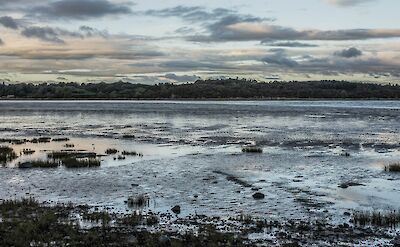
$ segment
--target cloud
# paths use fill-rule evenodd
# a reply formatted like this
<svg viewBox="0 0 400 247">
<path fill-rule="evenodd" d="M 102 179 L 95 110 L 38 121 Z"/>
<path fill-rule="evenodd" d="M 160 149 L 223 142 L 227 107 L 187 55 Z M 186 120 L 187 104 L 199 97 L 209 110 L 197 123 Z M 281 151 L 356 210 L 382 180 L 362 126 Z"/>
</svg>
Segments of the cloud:
<svg viewBox="0 0 400 247">
<path fill-rule="evenodd" d="M 66 44 L 61 47 L 57 46 L 57 44 L 52 44 L 45 47 L 33 47 L 10 49 L 0 51 L 0 56 L 5 56 L 33 60 L 85 60 L 95 58 L 99 59 L 128 60 L 143 60 L 165 56 L 165 54 L 159 51 L 157 51 L 149 47 L 141 47 L 136 50 L 131 50 L 130 48 L 131 44 L 128 42 L 124 45 L 117 46 L 113 43 L 110 45 L 107 40 L 103 42 L 98 39 L 97 43 L 90 42 L 89 47 L 83 42 L 76 41 L 71 44 Z"/>
<path fill-rule="evenodd" d="M 104 30 L 104 31 L 99 30 L 85 25 L 84 25 L 79 28 L 79 31 L 85 35 L 87 37 L 100 36 L 105 38 L 109 36 L 108 32 Z"/>
<path fill-rule="evenodd" d="M 192 82 L 197 80 L 201 78 L 200 77 L 195 75 L 177 75 L 173 73 L 168 73 L 163 76 L 163 77 L 171 80 L 177 82 Z"/>
<path fill-rule="evenodd" d="M 179 17 L 185 20 L 193 22 L 205 21 L 209 21 L 219 19 L 224 16 L 235 13 L 235 11 L 224 8 L 218 8 L 208 11 L 203 7 L 197 6 L 193 6 L 189 7 L 180 5 L 175 7 L 156 10 L 149 10 L 142 13 L 146 15 L 161 17 Z"/>
<path fill-rule="evenodd" d="M 235 11 L 229 9 L 221 8 L 210 10 L 197 6 L 188 7 L 180 5 L 173 8 L 168 8 L 157 10 L 148 10 L 140 14 L 162 17 L 178 17 L 184 20 L 192 22 L 199 22 L 207 31 L 203 34 L 198 34 L 184 37 L 189 41 L 202 42 L 250 41 L 261 41 L 266 44 L 275 41 L 285 41 L 287 44 L 281 43 L 277 46 L 288 47 L 311 47 L 313 46 L 294 42 L 289 43 L 289 41 L 303 41 L 307 40 L 324 41 L 362 40 L 382 38 L 395 38 L 400 37 L 400 29 L 357 29 L 325 30 L 312 29 L 304 30 L 299 30 L 289 27 L 276 25 L 272 25 L 268 22 L 275 20 L 272 18 L 263 18 L 255 16 L 239 14 Z M 361 1 L 343 1 L 332 1 L 332 3 L 343 5 L 347 5 L 360 3 Z M 186 28 L 182 29 L 177 29 L 177 33 L 187 35 Z"/>
<path fill-rule="evenodd" d="M 18 25 L 17 23 L 12 17 L 8 16 L 4 16 L 0 17 L 0 24 L 7 28 L 14 29 L 18 29 Z"/>
<path fill-rule="evenodd" d="M 325 31 L 316 29 L 308 30 L 298 30 L 288 27 L 268 24 L 258 18 L 248 18 L 229 16 L 218 21 L 208 26 L 209 35 L 196 35 L 187 38 L 190 40 L 200 42 L 215 42 L 238 41 L 257 41 L 268 42 L 284 40 L 288 41 L 293 40 L 335 41 L 356 40 L 362 40 L 382 38 L 393 38 L 400 37 L 400 29 L 354 29 L 332 30 Z"/>
<path fill-rule="evenodd" d="M 59 32 L 55 29 L 48 27 L 27 27 L 20 33 L 24 36 L 30 38 L 36 38 L 40 39 L 44 41 L 56 43 L 66 43 L 58 36 L 60 36 Z"/>
<path fill-rule="evenodd" d="M 160 63 L 160 66 L 163 67 L 173 70 L 185 70 L 183 71 L 192 70 L 200 70 L 204 69 L 205 70 L 226 69 L 233 68 L 228 66 L 222 61 L 196 61 L 187 59 L 183 60 L 177 60 L 171 59 L 171 60 Z"/>
<path fill-rule="evenodd" d="M 32 26 L 24 28 L 21 34 L 26 37 L 31 38 L 37 38 L 47 42 L 58 43 L 62 44 L 66 42 L 61 38 L 64 37 L 82 38 L 90 37 L 99 36 L 104 38 L 109 36 L 106 31 L 102 31 L 92 28 L 88 26 L 81 26 L 78 31 L 70 31 L 60 28 L 46 27 L 42 27 Z"/>
<path fill-rule="evenodd" d="M 335 52 L 334 55 L 337 56 L 341 57 L 348 58 L 358 57 L 362 55 L 362 51 L 357 49 L 358 48 L 350 47 L 352 48 L 342 50 L 340 51 Z"/>
<path fill-rule="evenodd" d="M 375 0 L 324 0 L 333 5 L 334 5 L 342 7 L 346 7 L 358 5 L 363 4 L 368 2 L 377 1 Z"/>
<path fill-rule="evenodd" d="M 132 13 L 129 3 L 117 3 L 111 2 L 107 0 L 60 0 L 48 3 L 47 5 L 43 5 L 35 7 L 30 11 L 31 15 L 36 16 L 54 19 L 64 18 L 65 19 L 86 19 L 99 17 L 103 17 L 109 15 L 113 15 L 128 14 Z"/>
<path fill-rule="evenodd" d="M 263 62 L 268 64 L 277 65 L 288 67 L 294 67 L 300 65 L 296 61 L 290 58 L 286 55 L 285 50 L 281 49 L 275 49 L 271 51 L 273 51 L 273 54 L 268 55 L 263 58 L 262 59 Z"/>
<path fill-rule="evenodd" d="M 318 45 L 305 43 L 299 42 L 273 42 L 263 41 L 260 43 L 267 45 L 267 46 L 280 47 L 294 47 L 299 48 L 314 47 L 318 47 Z"/>
</svg>

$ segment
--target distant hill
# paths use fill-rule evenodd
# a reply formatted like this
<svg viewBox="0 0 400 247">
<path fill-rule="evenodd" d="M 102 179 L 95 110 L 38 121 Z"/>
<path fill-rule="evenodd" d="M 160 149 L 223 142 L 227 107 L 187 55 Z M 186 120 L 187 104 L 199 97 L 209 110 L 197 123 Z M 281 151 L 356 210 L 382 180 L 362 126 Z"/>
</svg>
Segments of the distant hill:
<svg viewBox="0 0 400 247">
<path fill-rule="evenodd" d="M 179 85 L 167 83 L 154 85 L 134 84 L 124 82 L 106 83 L 82 83 L 34 84 L 28 83 L 0 85 L 0 97 L 5 98 L 42 99 L 276 99 L 280 98 L 303 99 L 400 99 L 400 85 L 384 85 L 369 83 L 369 84 L 340 81 L 272 82 L 258 82 L 253 80 L 237 79 L 224 79 L 222 80 L 199 80 L 193 83 L 179 84 Z"/>
</svg>

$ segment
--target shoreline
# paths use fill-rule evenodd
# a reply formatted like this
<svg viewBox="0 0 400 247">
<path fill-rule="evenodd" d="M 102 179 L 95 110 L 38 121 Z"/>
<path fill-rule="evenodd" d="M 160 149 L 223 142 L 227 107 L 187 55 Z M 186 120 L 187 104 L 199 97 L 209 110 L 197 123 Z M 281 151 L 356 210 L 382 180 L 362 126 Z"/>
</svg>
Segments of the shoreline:
<svg viewBox="0 0 400 247">
<path fill-rule="evenodd" d="M 325 243 L 324 246 L 335 246 L 339 243 L 346 245 L 354 245 L 362 243 L 366 245 L 390 245 L 397 246 L 399 239 L 396 226 L 385 225 L 381 226 L 365 225 L 354 223 L 332 224 L 316 219 L 303 220 L 297 219 L 286 221 L 256 218 L 246 215 L 228 218 L 214 217 L 196 214 L 180 218 L 177 213 L 142 213 L 139 208 L 130 212 L 120 213 L 113 213 L 106 209 L 100 209 L 94 206 L 76 204 L 72 203 L 62 204 L 51 202 L 40 202 L 31 197 L 11 200 L 0 200 L 0 213 L 1 217 L 0 228 L 4 238 L 0 238 L 0 245 L 21 245 L 40 246 L 52 243 L 62 246 L 88 243 L 100 245 L 125 246 L 256 246 L 268 244 L 268 246 L 307 246 Z"/>
<path fill-rule="evenodd" d="M 134 101 L 189 101 L 199 101 L 203 102 L 216 101 L 233 101 L 231 102 L 240 101 L 400 101 L 400 98 L 0 98 L 0 102 L 3 101 L 127 101 L 125 102 Z"/>
</svg>

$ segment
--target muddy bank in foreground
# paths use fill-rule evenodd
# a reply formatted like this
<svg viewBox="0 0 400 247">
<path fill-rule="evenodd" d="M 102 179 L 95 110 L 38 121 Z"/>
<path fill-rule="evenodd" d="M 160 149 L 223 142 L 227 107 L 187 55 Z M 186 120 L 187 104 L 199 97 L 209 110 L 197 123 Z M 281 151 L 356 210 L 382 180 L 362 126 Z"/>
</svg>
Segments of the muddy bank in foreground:
<svg viewBox="0 0 400 247">
<path fill-rule="evenodd" d="M 94 207 L 65 204 L 51 205 L 38 202 L 31 198 L 27 199 L 0 202 L 0 246 L 7 246 L 309 246 L 314 244 L 320 246 L 351 246 L 355 245 L 396 246 L 400 243 L 399 235 L 394 228 L 366 226 L 360 226 L 349 224 L 332 225 L 323 221 L 299 221 L 293 220 L 285 222 L 273 221 L 265 219 L 255 219 L 243 215 L 236 218 L 225 219 L 217 217 L 212 218 L 200 215 L 192 215 L 184 218 L 180 218 L 173 214 L 142 214 L 137 211 L 129 214 L 120 214 L 101 211 Z"/>
</svg>

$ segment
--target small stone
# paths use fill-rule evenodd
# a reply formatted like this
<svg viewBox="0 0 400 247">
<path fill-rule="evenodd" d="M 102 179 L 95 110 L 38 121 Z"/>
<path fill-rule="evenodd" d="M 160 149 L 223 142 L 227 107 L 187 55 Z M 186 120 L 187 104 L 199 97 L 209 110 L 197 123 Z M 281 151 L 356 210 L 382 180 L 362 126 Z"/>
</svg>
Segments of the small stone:
<svg viewBox="0 0 400 247">
<path fill-rule="evenodd" d="M 181 212 L 181 207 L 178 205 L 175 206 L 170 210 L 176 214 L 180 214 Z"/>
<path fill-rule="evenodd" d="M 169 246 L 171 245 L 171 241 L 169 237 L 165 235 L 163 235 L 159 237 L 159 241 L 161 245 L 162 246 Z"/>
<path fill-rule="evenodd" d="M 257 200 L 264 199 L 265 197 L 266 196 L 262 193 L 258 192 L 254 194 L 253 193 L 253 198 Z"/>
</svg>

